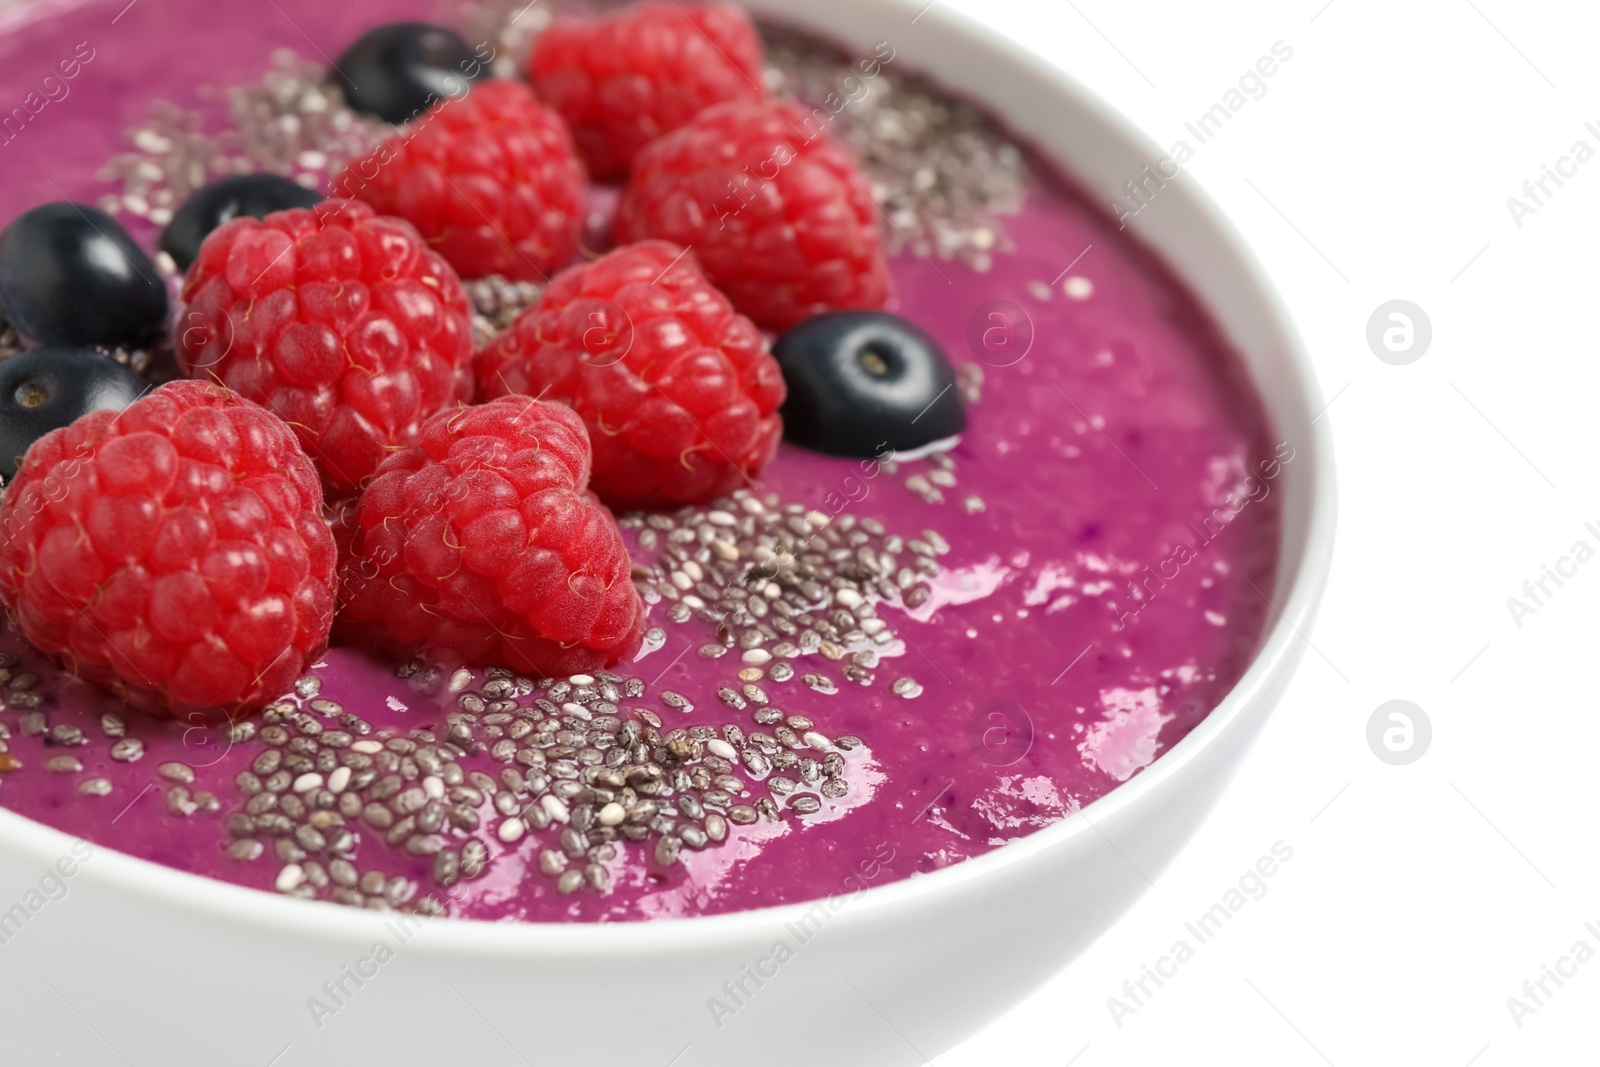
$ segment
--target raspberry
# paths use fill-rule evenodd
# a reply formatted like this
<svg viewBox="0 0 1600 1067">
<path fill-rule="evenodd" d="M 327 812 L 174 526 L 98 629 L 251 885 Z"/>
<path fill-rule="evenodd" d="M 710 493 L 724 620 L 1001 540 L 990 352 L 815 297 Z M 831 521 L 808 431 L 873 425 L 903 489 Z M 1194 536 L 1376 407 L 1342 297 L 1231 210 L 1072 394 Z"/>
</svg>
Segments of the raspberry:
<svg viewBox="0 0 1600 1067">
<path fill-rule="evenodd" d="M 826 112 L 810 112 L 789 103 L 730 103 L 709 108 L 683 128 L 658 138 L 639 154 L 619 205 L 613 233 L 618 243 L 656 237 L 694 248 L 710 279 L 760 326 L 780 331 L 804 319 L 830 310 L 882 308 L 889 288 L 883 245 L 866 177 L 859 173 L 849 152 L 825 133 Z"/>
<path fill-rule="evenodd" d="M 0 593 L 27 639 L 77 673 L 149 711 L 243 710 L 260 706 L 284 693 L 326 648 L 333 612 L 334 543 L 321 519 L 322 498 L 315 470 L 288 427 L 272 414 L 212 383 L 180 380 L 161 387 L 120 412 L 96 411 L 42 437 L 29 449 L 0 509 Z"/>
<path fill-rule="evenodd" d="M 447 650 L 471 665 L 496 665 L 547 676 L 566 675 L 614 664 L 638 646 L 644 610 L 632 582 L 630 558 L 612 514 L 585 492 L 590 470 L 590 445 L 581 421 L 568 407 L 523 397 L 506 397 L 430 418 L 417 443 L 388 458 L 356 506 L 350 555 L 341 572 L 345 600 L 340 633 L 392 651 Z"/>
<path fill-rule="evenodd" d="M 639 150 L 661 134 L 680 128 L 708 106 L 727 101 L 764 99 L 762 46 L 753 24 L 743 10 L 728 4 L 688 4 L 646 2 L 608 18 L 578 17 L 559 19 L 538 37 L 530 60 L 530 75 L 540 96 L 565 118 L 593 178 L 607 180 L 624 176 Z"/>
<path fill-rule="evenodd" d="M 773 457 L 783 431 L 777 410 L 785 398 L 784 381 L 757 328 L 708 282 L 691 254 L 671 244 L 651 241 L 628 246 L 557 275 L 535 306 L 525 311 L 482 351 L 475 364 L 481 396 L 522 393 L 562 401 L 580 413 L 594 444 L 594 489 L 604 501 L 621 509 L 707 501 L 745 484 Z"/>
<path fill-rule="evenodd" d="M 185 315 L 178 324 L 178 352 L 191 376 L 210 376 L 278 414 L 294 428 L 334 496 L 356 490 L 391 450 L 410 442 L 426 417 L 469 396 L 473 342 L 469 302 L 457 276 L 403 219 L 380 217 L 363 203 L 329 200 L 315 208 L 277 212 L 263 220 L 241 217 L 224 224 L 206 239 L 184 282 Z"/>
<path fill-rule="evenodd" d="M 463 277 L 471 279 L 494 274 L 521 280 L 545 280 L 546 273 L 568 262 L 576 251 L 582 218 L 584 174 L 565 125 L 556 113 L 540 104 L 523 83 L 498 79 L 474 87 L 464 99 L 447 102 L 377 148 L 368 157 L 350 164 L 334 182 L 334 194 L 365 201 L 382 213 L 406 218 Z"/>
</svg>

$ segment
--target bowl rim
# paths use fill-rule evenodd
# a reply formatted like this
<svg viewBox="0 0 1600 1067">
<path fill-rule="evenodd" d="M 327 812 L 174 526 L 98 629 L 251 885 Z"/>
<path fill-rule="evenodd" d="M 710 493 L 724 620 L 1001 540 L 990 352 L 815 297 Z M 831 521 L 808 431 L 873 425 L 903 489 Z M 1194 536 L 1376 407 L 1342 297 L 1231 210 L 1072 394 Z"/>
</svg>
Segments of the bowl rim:
<svg viewBox="0 0 1600 1067">
<path fill-rule="evenodd" d="M 855 891 L 830 926 L 864 922 L 883 909 L 905 909 L 1020 865 L 1044 852 L 1097 840 L 1150 803 L 1206 757 L 1249 711 L 1286 681 L 1298 658 L 1331 565 L 1336 510 L 1334 469 L 1329 424 L 1317 419 L 1305 430 L 1311 462 L 1304 465 L 1308 501 L 1305 538 L 1294 559 L 1280 552 L 1276 591 L 1288 590 L 1270 605 L 1276 613 L 1244 674 L 1213 710 L 1182 739 L 1130 779 L 1058 822 L 948 867 Z M 618 922 L 545 922 L 460 919 L 424 923 L 429 933 L 415 942 L 419 954 L 441 954 L 459 960 L 651 957 L 722 949 L 761 940 L 810 911 L 822 898 L 718 914 Z M 83 864 L 72 881 L 76 888 L 121 892 L 148 904 L 223 923 L 243 933 L 342 944 L 367 944 L 384 936 L 395 915 L 285 897 L 195 874 L 95 845 L 95 862 Z M 946 33 L 956 33 L 1059 94 L 1151 160 L 1163 156 L 1153 140 L 1061 68 L 961 12 L 918 0 L 871 0 L 875 6 Z M 1276 337 L 1290 389 L 1307 402 L 1316 396 L 1316 377 L 1304 345 L 1281 299 L 1246 242 L 1209 196 L 1191 182 L 1171 199 L 1184 201 L 1236 256 Z M 31 858 L 47 866 L 68 852 L 75 836 L 0 808 L 0 844 L 18 860 Z M 810 21 L 777 0 L 747 0 L 747 6 L 806 26 Z"/>
</svg>

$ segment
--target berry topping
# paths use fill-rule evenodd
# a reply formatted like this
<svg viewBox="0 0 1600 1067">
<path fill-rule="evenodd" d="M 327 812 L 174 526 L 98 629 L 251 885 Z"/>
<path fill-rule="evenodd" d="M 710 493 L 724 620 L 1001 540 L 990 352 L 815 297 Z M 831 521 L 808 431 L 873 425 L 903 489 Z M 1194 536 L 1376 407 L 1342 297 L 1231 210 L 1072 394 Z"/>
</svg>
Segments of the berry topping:
<svg viewBox="0 0 1600 1067">
<path fill-rule="evenodd" d="M 784 397 L 784 381 L 757 328 L 708 282 L 691 253 L 664 242 L 641 242 L 557 275 L 537 303 L 487 346 L 474 363 L 481 396 L 524 394 L 565 402 L 580 414 L 594 443 L 594 489 L 609 505 L 628 508 L 702 502 L 747 484 L 774 455 L 783 430 L 776 411 Z"/>
<path fill-rule="evenodd" d="M 467 91 L 471 82 L 486 75 L 487 66 L 459 34 L 443 27 L 416 22 L 381 25 L 366 32 L 339 56 L 329 79 L 342 90 L 350 108 L 395 124 L 404 123 L 446 99 L 454 99 Z"/>
<path fill-rule="evenodd" d="M 194 192 L 176 213 L 161 235 L 159 247 L 170 255 L 180 270 L 186 271 L 198 255 L 201 244 L 207 235 L 229 220 L 244 216 L 260 219 L 276 211 L 314 206 L 323 199 L 321 195 L 285 177 L 267 173 L 228 176 L 214 181 Z"/>
<path fill-rule="evenodd" d="M 89 412 L 103 410 L 120 411 L 146 391 L 146 382 L 131 370 L 99 352 L 76 348 L 47 347 L 29 350 L 0 361 L 0 477 L 11 479 L 28 448 L 43 435 L 68 425 Z"/>
<path fill-rule="evenodd" d="M 515 279 L 544 280 L 546 273 L 567 263 L 577 249 L 585 178 L 566 127 L 556 113 L 540 104 L 525 85 L 508 79 L 486 82 L 465 99 L 421 119 L 363 159 L 350 164 L 334 182 L 335 194 L 365 201 L 381 212 L 406 218 L 464 278 L 496 274 Z"/>
<path fill-rule="evenodd" d="M 119 412 L 96 411 L 42 438 L 29 450 L 0 508 L 0 593 L 28 640 L 78 674 L 151 711 L 242 710 L 259 706 L 283 693 L 323 652 L 332 620 L 334 547 L 324 524 L 316 473 L 291 432 L 278 418 L 212 383 L 184 381 L 165 385 Z"/>
<path fill-rule="evenodd" d="M 848 149 L 832 141 L 813 114 L 789 103 L 731 103 L 709 108 L 687 125 L 652 142 L 637 158 L 619 206 L 613 234 L 619 243 L 657 237 L 693 248 L 710 279 L 726 292 L 739 309 L 763 327 L 778 330 L 828 310 L 881 308 L 888 296 L 888 275 L 868 179 L 859 173 Z"/>
<path fill-rule="evenodd" d="M 187 276 L 183 293 L 187 306 L 177 331 L 178 352 L 191 376 L 215 377 L 230 388 L 274 411 L 294 428 L 335 496 L 356 490 L 391 451 L 412 441 L 425 418 L 470 396 L 472 341 L 469 303 L 456 273 L 401 219 L 380 217 L 366 204 L 330 199 L 314 209 L 292 209 L 262 219 L 236 218 L 210 234 Z"/>
<path fill-rule="evenodd" d="M 786 438 L 799 445 L 833 455 L 867 457 L 881 454 L 885 445 L 897 451 L 909 451 L 960 433 L 967 425 L 964 407 L 951 365 L 939 345 L 919 328 L 896 316 L 879 312 L 840 312 L 812 318 L 786 331 L 775 344 L 773 351 L 788 387 L 788 398 L 782 409 Z"/>
<path fill-rule="evenodd" d="M 654 138 L 683 126 L 705 108 L 721 102 L 764 99 L 762 43 L 747 14 L 730 4 L 645 2 L 606 18 L 579 16 L 558 19 L 536 39 L 529 71 L 539 95 L 566 119 L 592 176 L 601 180 L 622 177 L 637 153 Z"/>
<path fill-rule="evenodd" d="M 392 651 L 447 650 L 471 665 L 496 665 L 547 676 L 571 674 L 616 663 L 639 644 L 644 610 L 631 579 L 630 559 L 613 516 L 587 493 L 591 448 L 581 420 L 568 407 L 523 397 L 506 397 L 432 417 L 416 443 L 387 458 L 355 509 L 351 554 L 341 574 L 345 602 L 340 631 Z"/>
<path fill-rule="evenodd" d="M 24 337 L 40 345 L 138 347 L 157 338 L 165 326 L 168 308 L 167 291 L 152 261 L 118 222 L 98 208 L 63 201 L 45 204 L 25 212 L 0 231 L 0 313 Z"/>
</svg>

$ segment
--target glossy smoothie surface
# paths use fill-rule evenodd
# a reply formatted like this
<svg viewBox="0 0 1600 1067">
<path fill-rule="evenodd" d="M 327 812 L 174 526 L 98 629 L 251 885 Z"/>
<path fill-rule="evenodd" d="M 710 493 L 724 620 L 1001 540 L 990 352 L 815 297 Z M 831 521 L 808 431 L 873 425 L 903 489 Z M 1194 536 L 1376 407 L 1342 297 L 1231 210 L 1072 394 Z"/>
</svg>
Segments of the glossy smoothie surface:
<svg viewBox="0 0 1600 1067">
<path fill-rule="evenodd" d="M 897 458 L 892 465 L 820 456 L 785 446 L 758 490 L 834 518 L 872 519 L 909 540 L 931 530 L 950 545 L 921 607 L 880 606 L 896 638 L 863 686 L 817 655 L 796 660 L 793 680 L 760 682 L 776 707 L 811 719 L 823 737 L 856 736 L 863 744 L 845 754 L 849 791 L 812 813 L 732 827 L 726 844 L 693 852 L 663 873 L 646 862 L 647 845 L 625 844 L 608 864 L 614 887 L 562 895 L 536 864 L 551 838 L 538 830 L 508 844 L 486 828 L 487 872 L 441 893 L 451 915 L 482 919 L 629 920 L 711 913 L 814 898 L 941 868 L 1053 823 L 1126 781 L 1189 733 L 1236 683 L 1256 651 L 1268 612 L 1279 534 L 1277 480 L 1294 455 L 1274 439 L 1254 391 L 1202 310 L 1134 240 L 1063 182 L 1037 180 L 988 272 L 902 250 L 891 262 L 897 311 L 939 340 L 956 364 L 981 363 L 984 383 L 946 472 L 927 458 Z M 61 101 L 52 101 L 0 153 L 7 162 L 0 217 L 61 196 L 92 201 L 108 190 L 93 175 L 154 98 L 196 105 L 200 87 L 255 81 L 275 47 L 332 56 L 370 23 L 438 14 L 422 4 L 228 5 L 143 0 L 116 19 L 121 1 L 13 19 L 0 38 L 0 103 L 11 108 L 84 39 L 96 50 Z M 49 733 L 29 736 L 15 707 L 0 712 L 17 769 L 0 778 L 0 806 L 129 855 L 268 891 L 282 868 L 270 853 L 246 862 L 229 857 L 225 816 L 244 804 L 234 780 L 264 750 L 259 740 L 230 746 L 221 727 L 149 720 L 59 673 L 12 634 L 0 640 L 39 681 Z M 651 709 L 670 727 L 753 722 L 715 697 L 719 686 L 738 688 L 739 652 L 709 660 L 696 651 L 715 637 L 706 621 L 668 622 L 665 602 L 651 605 L 648 625 L 665 629 L 665 643 L 614 669 L 649 682 L 646 695 L 619 703 Z M 335 700 L 380 731 L 445 730 L 445 697 L 426 697 L 360 651 L 335 648 L 317 670 L 321 698 Z M 358 865 L 430 885 L 428 861 L 396 850 L 362 827 Z M 172 760 L 194 769 L 190 792 L 213 792 L 219 810 L 173 813 L 166 798 L 175 782 L 157 769 Z M 145 745 L 140 760 L 112 761 L 102 713 L 119 713 Z M 203 47 L 175 48 L 166 35 L 204 25 Z M 808 670 L 830 674 L 838 691 L 822 693 L 801 681 Z M 696 709 L 686 714 L 661 704 L 662 689 L 687 695 Z M 79 783 L 98 776 L 111 782 L 107 795 L 84 795 Z M 88 744 L 57 744 L 59 726 L 80 729 Z M 44 770 L 59 755 L 79 760 L 81 772 Z M 461 763 L 494 774 L 498 764 L 484 753 Z"/>
</svg>

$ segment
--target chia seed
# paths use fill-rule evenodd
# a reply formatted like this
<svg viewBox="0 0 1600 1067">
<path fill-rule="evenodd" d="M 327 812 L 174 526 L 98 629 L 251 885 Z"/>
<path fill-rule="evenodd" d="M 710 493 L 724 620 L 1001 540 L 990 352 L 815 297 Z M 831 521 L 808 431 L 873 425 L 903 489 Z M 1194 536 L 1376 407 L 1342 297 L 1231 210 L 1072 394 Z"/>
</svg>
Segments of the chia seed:
<svg viewBox="0 0 1600 1067">
<path fill-rule="evenodd" d="M 143 742 L 136 738 L 124 737 L 111 747 L 109 754 L 112 759 L 121 762 L 134 762 L 142 757 L 144 750 Z"/>
</svg>

